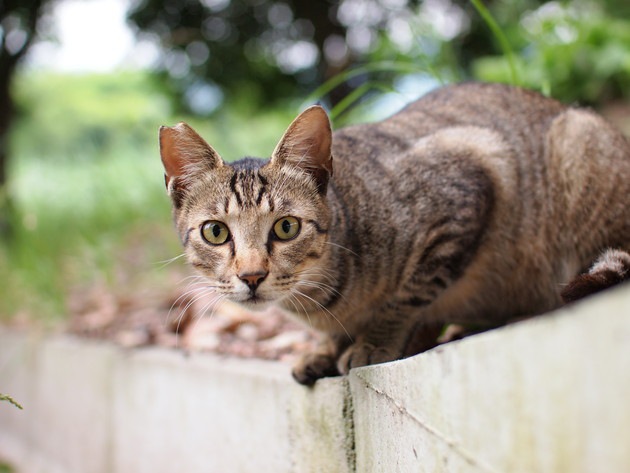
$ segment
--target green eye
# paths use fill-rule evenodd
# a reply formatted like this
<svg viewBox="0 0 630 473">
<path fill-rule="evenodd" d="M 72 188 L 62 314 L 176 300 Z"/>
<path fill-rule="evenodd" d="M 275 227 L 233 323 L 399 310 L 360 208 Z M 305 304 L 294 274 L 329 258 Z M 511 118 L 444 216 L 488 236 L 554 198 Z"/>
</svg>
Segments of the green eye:
<svg viewBox="0 0 630 473">
<path fill-rule="evenodd" d="M 299 233 L 300 227 L 300 223 L 297 218 L 288 216 L 289 217 L 284 217 L 276 221 L 273 227 L 274 234 L 278 239 L 283 240 L 289 240 L 295 237 Z"/>
<path fill-rule="evenodd" d="M 201 228 L 201 234 L 204 240 L 209 243 L 215 245 L 220 245 L 224 243 L 229 239 L 230 235 L 229 230 L 226 225 L 221 222 L 217 221 L 208 221 L 203 224 Z"/>
</svg>

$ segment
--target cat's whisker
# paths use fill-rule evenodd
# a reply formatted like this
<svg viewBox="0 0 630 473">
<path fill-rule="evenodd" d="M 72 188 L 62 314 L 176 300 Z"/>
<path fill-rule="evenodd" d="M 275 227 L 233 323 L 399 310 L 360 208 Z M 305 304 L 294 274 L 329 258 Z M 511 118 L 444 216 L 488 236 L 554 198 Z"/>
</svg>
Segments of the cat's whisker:
<svg viewBox="0 0 630 473">
<path fill-rule="evenodd" d="M 172 310 L 177 303 L 182 297 L 193 294 L 195 295 L 188 300 L 183 308 L 181 308 L 178 318 L 177 332 L 179 329 L 179 327 L 184 316 L 191 307 L 198 301 L 214 291 L 209 288 L 202 291 L 193 290 L 189 291 L 183 295 L 178 298 L 171 308 L 167 317 L 170 318 L 170 314 Z"/>
<path fill-rule="evenodd" d="M 333 291 L 338 292 L 334 287 L 338 282 L 337 278 L 328 273 L 327 274 L 324 270 L 313 269 L 304 270 L 296 273 L 294 275 L 305 278 L 298 281 L 305 281 L 316 282 L 324 284 L 333 290 Z M 321 278 L 328 282 L 319 281 L 315 281 L 309 277 Z"/>
<path fill-rule="evenodd" d="M 324 295 L 329 296 L 336 293 L 340 295 L 338 291 L 330 286 L 324 283 L 319 282 L 310 280 L 301 280 L 296 283 L 296 286 L 304 286 L 313 288 L 318 289 L 324 293 Z"/>
<path fill-rule="evenodd" d="M 196 274 L 192 274 L 185 277 L 180 280 L 179 283 L 180 284 L 188 280 L 207 280 L 204 276 Z"/>
<path fill-rule="evenodd" d="M 216 294 L 216 297 L 210 298 L 203 306 L 195 315 L 197 319 L 197 324 L 203 318 L 204 318 L 208 310 L 212 309 L 210 314 L 210 318 L 212 318 L 219 304 L 219 302 L 226 298 L 227 296 L 223 294 Z"/>
<path fill-rule="evenodd" d="M 333 285 L 320 281 L 315 281 L 311 279 L 301 279 L 296 282 L 296 286 L 301 284 L 319 289 L 327 295 L 334 294 L 345 300 L 347 300 L 344 294 L 337 290 Z M 320 268 L 309 268 L 309 269 L 298 272 L 295 275 L 306 276 L 306 277 L 313 276 L 327 278 L 327 280 L 333 284 L 337 284 L 337 279 L 331 276 L 327 276 L 326 274 L 318 274 L 318 271 L 325 271 Z"/>
<path fill-rule="evenodd" d="M 182 308 L 180 310 L 179 314 L 176 319 L 177 323 L 175 328 L 176 340 L 176 347 L 180 346 L 179 345 L 179 339 L 180 327 L 183 321 L 185 316 L 190 308 L 199 300 L 206 295 L 210 291 L 203 291 L 198 293 L 188 301 L 186 305 Z M 167 320 L 170 318 L 170 314 L 173 307 L 171 307 Z"/>
<path fill-rule="evenodd" d="M 198 292 L 203 289 L 210 288 L 215 289 L 219 287 L 215 286 L 211 286 L 203 283 L 203 281 L 195 281 L 187 284 L 182 293 L 174 301 L 171 306 L 171 311 L 175 306 L 179 305 L 179 302 L 188 297 Z"/>
<path fill-rule="evenodd" d="M 302 303 L 299 299 L 297 299 L 296 295 L 291 291 L 292 292 L 288 295 L 290 296 L 288 300 L 291 301 L 292 305 L 294 306 L 296 310 L 296 314 L 300 314 L 300 312 L 295 303 L 294 300 L 298 302 L 302 308 L 307 319 L 308 323 L 311 328 L 313 328 L 313 326 L 312 321 L 308 312 Z"/>
<path fill-rule="evenodd" d="M 322 267 L 313 267 L 294 272 L 294 275 L 299 276 L 304 276 L 302 275 L 311 276 L 311 275 L 325 278 L 333 284 L 337 283 L 337 279 L 332 271 Z"/>
<path fill-rule="evenodd" d="M 207 281 L 199 279 L 199 280 L 192 281 L 186 284 L 186 285 L 183 289 L 183 291 L 178 298 L 174 301 L 173 305 L 177 305 L 180 300 L 192 294 L 198 290 L 207 287 Z"/>
<path fill-rule="evenodd" d="M 185 256 L 185 252 L 181 254 L 176 256 L 172 258 L 160 261 L 158 261 L 153 264 L 158 265 L 158 269 L 162 269 L 172 263 Z"/>
<path fill-rule="evenodd" d="M 199 280 L 191 282 L 184 288 L 184 292 L 173 302 L 166 316 L 166 320 L 170 319 L 174 308 L 180 305 L 179 302 L 190 298 L 182 309 L 180 306 L 180 312 L 177 318 L 178 322 L 176 331 L 178 331 L 182 320 L 187 311 L 195 303 L 202 298 L 222 287 L 216 286 L 208 285 L 204 277 L 199 279 Z"/>
<path fill-rule="evenodd" d="M 215 315 L 217 310 L 220 306 L 220 302 L 224 300 L 228 296 L 221 294 L 217 297 L 212 299 L 205 304 L 200 312 L 194 325 L 194 329 L 197 329 L 198 325 L 205 316 L 209 309 L 211 311 L 209 317 L 211 320 Z"/>
<path fill-rule="evenodd" d="M 197 311 L 192 315 L 192 319 L 196 319 L 193 329 L 197 328 L 198 324 L 205 315 L 208 310 L 212 307 L 212 312 L 210 317 L 212 318 L 219 302 L 228 296 L 222 294 L 218 294 L 211 290 L 207 290 L 209 291 L 205 291 L 196 298 L 194 302 L 197 302 L 203 298 L 212 295 L 214 292 L 215 297 L 212 298 L 204 304 L 202 308 Z M 180 320 L 177 327 L 177 333 L 179 333 L 179 325 L 182 321 Z M 185 312 L 183 312 L 182 315 L 183 316 Z"/>
<path fill-rule="evenodd" d="M 340 248 L 350 253 L 358 258 L 361 256 L 352 250 L 346 247 L 336 243 L 328 241 L 326 241 L 325 244 Z"/>
<path fill-rule="evenodd" d="M 316 300 L 309 296 L 303 293 L 294 287 L 291 291 L 295 291 L 298 295 L 307 299 L 314 303 L 318 307 L 323 311 L 332 317 L 340 326 L 346 334 L 351 341 L 353 338 L 348 331 L 341 321 L 327 308 Z"/>
</svg>

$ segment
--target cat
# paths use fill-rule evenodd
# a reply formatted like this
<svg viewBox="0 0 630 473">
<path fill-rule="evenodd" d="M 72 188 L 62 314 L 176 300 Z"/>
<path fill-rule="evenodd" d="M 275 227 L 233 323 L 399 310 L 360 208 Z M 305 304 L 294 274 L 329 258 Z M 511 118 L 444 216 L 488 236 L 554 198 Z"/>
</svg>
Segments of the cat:
<svg viewBox="0 0 630 473">
<path fill-rule="evenodd" d="M 293 368 L 294 379 L 309 386 L 319 378 L 347 373 L 351 368 L 398 359 L 407 353 L 413 336 L 430 346 L 446 323 L 492 328 L 518 318 L 544 313 L 563 305 L 562 290 L 570 301 L 602 288 L 586 280 L 566 286 L 610 248 L 617 264 L 607 264 L 605 257 L 591 269 L 597 274 L 619 274 L 609 284 L 626 279 L 630 258 L 630 147 L 629 142 L 600 116 L 589 110 L 569 107 L 532 91 L 500 84 L 466 83 L 439 88 L 382 122 L 345 127 L 333 133 L 325 109 L 316 105 L 305 110 L 290 124 L 269 159 L 244 158 L 229 164 L 186 123 L 160 128 L 160 151 L 176 226 L 190 263 L 207 277 L 209 286 L 222 296 L 255 308 L 274 303 L 323 334 L 320 346 L 311 353 L 305 353 Z"/>
</svg>

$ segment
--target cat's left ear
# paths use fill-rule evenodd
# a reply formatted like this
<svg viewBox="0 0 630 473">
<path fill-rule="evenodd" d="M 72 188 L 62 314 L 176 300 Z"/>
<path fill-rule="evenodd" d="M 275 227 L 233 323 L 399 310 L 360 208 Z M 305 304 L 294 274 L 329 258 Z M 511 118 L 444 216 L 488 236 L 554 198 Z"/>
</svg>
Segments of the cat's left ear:
<svg viewBox="0 0 630 473">
<path fill-rule="evenodd" d="M 291 124 L 276 147 L 272 156 L 271 163 L 281 165 L 290 165 L 301 169 L 312 175 L 316 182 L 319 190 L 322 194 L 326 192 L 328 181 L 333 172 L 332 141 L 332 134 L 330 121 L 326 112 L 321 106 L 314 105 L 310 107 L 300 114 Z"/>
</svg>

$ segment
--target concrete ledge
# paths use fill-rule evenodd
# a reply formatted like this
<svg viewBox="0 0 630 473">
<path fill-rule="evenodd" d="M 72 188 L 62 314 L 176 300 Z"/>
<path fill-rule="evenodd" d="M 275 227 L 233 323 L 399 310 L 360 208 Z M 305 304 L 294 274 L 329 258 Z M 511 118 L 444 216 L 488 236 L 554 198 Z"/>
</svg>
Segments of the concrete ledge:
<svg viewBox="0 0 630 473">
<path fill-rule="evenodd" d="M 4 403 L 0 404 L 0 455 L 19 467 L 21 473 L 155 473 L 181 471 L 189 473 L 204 472 L 290 472 L 353 471 L 349 453 L 352 442 L 352 433 L 345 413 L 348 388 L 346 379 L 324 380 L 315 391 L 306 389 L 292 381 L 288 366 L 257 360 L 238 360 L 198 354 L 187 357 L 179 352 L 161 349 L 125 350 L 113 346 L 62 336 L 43 338 L 0 331 L 0 387 L 24 404 L 24 412 Z"/>
<path fill-rule="evenodd" d="M 408 360 L 357 370 L 349 375 L 355 413 L 357 471 L 362 472 L 564 472 L 630 472 L 630 292 L 624 288 L 557 312 L 449 344 Z"/>
<path fill-rule="evenodd" d="M 129 350 L 69 337 L 22 334 L 0 329 L 0 391 L 12 395 L 26 407 L 23 412 L 6 403 L 0 403 L 0 456 L 19 466 L 19 473 L 41 473 L 282 472 L 627 472 L 630 466 L 630 287 L 624 287 L 555 313 L 449 344 L 411 359 L 355 370 L 346 378 L 321 380 L 312 390 L 293 383 L 286 365 L 255 360 L 234 360 L 203 354 L 185 356 L 179 352 L 160 349 Z"/>
</svg>

